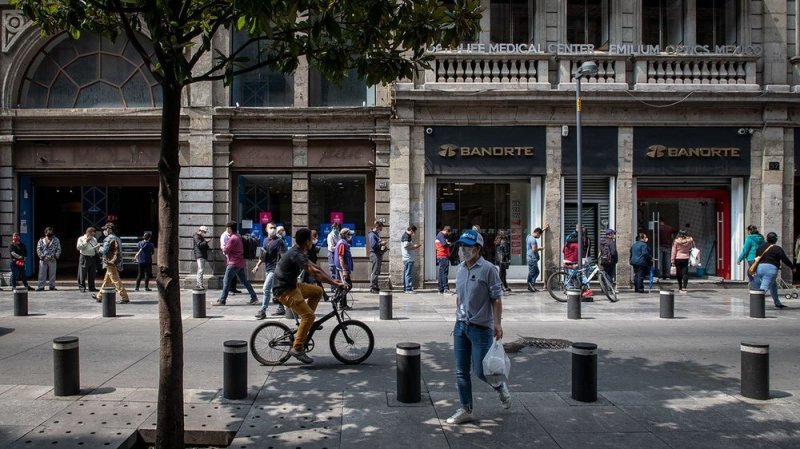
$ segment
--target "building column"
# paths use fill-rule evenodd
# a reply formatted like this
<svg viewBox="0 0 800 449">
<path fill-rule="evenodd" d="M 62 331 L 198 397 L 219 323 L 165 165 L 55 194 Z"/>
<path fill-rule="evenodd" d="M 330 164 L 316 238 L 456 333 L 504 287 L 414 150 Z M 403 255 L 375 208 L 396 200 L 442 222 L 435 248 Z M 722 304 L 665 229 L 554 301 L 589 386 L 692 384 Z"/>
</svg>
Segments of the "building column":
<svg viewBox="0 0 800 449">
<path fill-rule="evenodd" d="M 382 240 L 387 243 L 390 248 L 394 246 L 399 247 L 399 240 L 393 239 L 395 233 L 399 232 L 399 228 L 391 225 L 390 196 L 390 182 L 391 136 L 386 134 L 376 134 L 370 137 L 375 145 L 375 202 L 374 206 L 375 214 L 374 220 L 368 217 L 367 226 L 371 228 L 373 221 L 378 220 L 384 223 L 384 228 L 382 234 Z M 379 285 L 382 290 L 390 290 L 392 286 L 389 272 L 390 268 L 389 257 L 383 257 Z M 403 231 L 406 226 L 402 226 Z"/>
<path fill-rule="evenodd" d="M 213 268 L 214 276 L 209 278 L 208 288 L 222 288 L 222 278 L 226 265 L 225 257 L 219 247 L 219 238 L 224 231 L 227 223 L 234 219 L 233 212 L 233 205 L 234 201 L 232 183 L 236 182 L 231 172 L 234 167 L 231 152 L 231 145 L 234 137 L 226 132 L 229 127 L 228 119 L 217 116 L 214 121 L 218 131 L 224 131 L 215 135 L 212 144 L 211 162 L 213 170 L 213 179 L 203 183 L 204 187 L 212 189 L 212 220 L 210 224 L 212 237 L 210 244 L 209 261 Z"/>
<path fill-rule="evenodd" d="M 762 4 L 763 44 L 763 83 L 765 90 L 770 91 L 789 92 L 788 80 L 788 29 L 787 0 L 763 0 Z"/>
<path fill-rule="evenodd" d="M 291 226 L 292 232 L 302 227 L 308 227 L 309 223 L 308 211 L 309 205 L 309 175 L 308 171 L 294 171 L 292 178 L 292 215 Z M 297 168 L 301 167 L 308 168 L 308 135 L 295 135 L 292 140 L 293 144 L 293 166 Z"/>
<path fill-rule="evenodd" d="M 547 173 L 544 183 L 544 203 L 543 222 L 549 225 L 549 230 L 544 233 L 542 238 L 544 250 L 542 257 L 541 273 L 539 278 L 539 282 L 546 282 L 547 278 L 552 272 L 551 267 L 561 267 L 561 237 L 565 231 L 561 228 L 562 202 L 561 182 L 562 172 L 562 165 L 561 126 L 548 126 L 546 130 L 546 161 Z M 539 225 L 535 223 L 530 223 L 532 228 Z"/>
<path fill-rule="evenodd" d="M 409 225 L 414 224 L 417 217 L 412 217 L 411 182 L 411 167 L 410 126 L 391 126 L 390 167 L 389 174 L 390 182 L 389 195 L 390 199 L 389 208 L 389 226 L 394 232 L 389 233 L 390 243 L 387 255 L 390 281 L 391 285 L 403 285 L 403 269 L 402 252 L 399 244 L 402 234 Z M 418 231 L 414 241 L 418 243 L 422 233 L 419 224 Z"/>
<path fill-rule="evenodd" d="M 615 223 L 617 234 L 617 249 L 619 257 L 616 273 L 617 286 L 628 286 L 631 282 L 631 267 L 629 263 L 628 250 L 634 242 L 636 230 L 634 227 L 634 216 L 637 206 L 633 189 L 633 127 L 619 127 L 618 132 L 618 173 L 615 187 L 616 191 L 615 195 L 616 203 L 609 206 L 615 207 Z"/>
<path fill-rule="evenodd" d="M 19 221 L 15 209 L 15 196 L 17 193 L 17 188 L 15 174 L 13 168 L 13 136 L 9 134 L 0 136 L 0 233 L 4 242 L 10 242 L 12 232 L 18 232 Z M 3 263 L 0 267 L 0 272 L 5 273 L 9 271 L 9 267 L 8 263 Z M 0 285 L 8 285 L 8 279 L 3 276 L 0 279 Z M 3 122 L 10 125 L 10 122 Z M 7 259 L 8 254 L 4 255 Z"/>
</svg>

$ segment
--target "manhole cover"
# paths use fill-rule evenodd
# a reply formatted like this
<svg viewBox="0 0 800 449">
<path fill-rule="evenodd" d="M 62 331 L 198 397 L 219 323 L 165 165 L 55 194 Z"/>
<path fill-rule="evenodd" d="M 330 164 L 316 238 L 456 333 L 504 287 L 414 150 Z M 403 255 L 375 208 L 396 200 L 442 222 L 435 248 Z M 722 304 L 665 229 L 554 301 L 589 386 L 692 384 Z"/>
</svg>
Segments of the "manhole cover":
<svg viewBox="0 0 800 449">
<path fill-rule="evenodd" d="M 552 350 L 561 350 L 570 348 L 572 344 L 570 341 L 562 339 L 556 339 L 532 337 L 521 337 L 513 341 L 504 344 L 504 348 L 507 353 L 517 353 L 525 347 L 534 347 L 539 349 Z"/>
</svg>

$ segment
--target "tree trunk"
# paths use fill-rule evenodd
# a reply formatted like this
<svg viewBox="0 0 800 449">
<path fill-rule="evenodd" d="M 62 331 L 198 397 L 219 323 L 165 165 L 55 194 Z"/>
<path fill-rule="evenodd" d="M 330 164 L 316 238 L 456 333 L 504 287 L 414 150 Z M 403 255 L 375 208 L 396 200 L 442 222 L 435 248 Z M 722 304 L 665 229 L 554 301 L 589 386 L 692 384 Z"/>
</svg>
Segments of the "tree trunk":
<svg viewBox="0 0 800 449">
<path fill-rule="evenodd" d="M 158 260 L 159 272 L 157 278 L 159 297 L 159 336 L 160 346 L 156 441 L 156 449 L 179 449 L 184 447 L 183 360 L 183 340 L 180 296 L 179 259 L 179 231 L 178 224 L 179 202 L 179 137 L 182 88 L 166 82 L 162 84 L 163 99 L 160 159 L 158 164 L 159 178 L 159 217 Z"/>
</svg>

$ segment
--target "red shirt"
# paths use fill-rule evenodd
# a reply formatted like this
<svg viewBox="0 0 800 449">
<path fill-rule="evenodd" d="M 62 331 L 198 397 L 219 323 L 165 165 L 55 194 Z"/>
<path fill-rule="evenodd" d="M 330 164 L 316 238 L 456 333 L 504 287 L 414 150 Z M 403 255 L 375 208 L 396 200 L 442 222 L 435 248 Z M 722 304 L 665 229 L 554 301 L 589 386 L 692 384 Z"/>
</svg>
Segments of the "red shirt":
<svg viewBox="0 0 800 449">
<path fill-rule="evenodd" d="M 574 263 L 578 263 L 578 245 L 577 241 L 572 243 L 566 243 L 563 252 L 564 260 L 565 264 L 569 262 Z"/>
<path fill-rule="evenodd" d="M 443 232 L 439 232 L 436 237 L 435 243 L 436 255 L 436 259 L 446 258 L 450 258 L 450 247 L 448 243 L 447 239 Z"/>
</svg>

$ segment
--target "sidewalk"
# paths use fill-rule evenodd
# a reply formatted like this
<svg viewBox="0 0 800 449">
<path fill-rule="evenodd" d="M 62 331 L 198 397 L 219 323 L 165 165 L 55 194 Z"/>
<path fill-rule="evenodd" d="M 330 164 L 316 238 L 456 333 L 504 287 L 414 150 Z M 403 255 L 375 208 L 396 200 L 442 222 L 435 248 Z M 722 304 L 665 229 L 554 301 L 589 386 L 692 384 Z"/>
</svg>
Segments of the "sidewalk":
<svg viewBox="0 0 800 449">
<path fill-rule="evenodd" d="M 208 308 L 208 319 L 192 319 L 191 291 L 184 291 L 186 433 L 194 442 L 220 445 L 231 439 L 235 448 L 387 448 L 415 446 L 426 448 L 499 447 L 584 448 L 800 448 L 800 344 L 797 340 L 800 301 L 784 301 L 791 307 L 780 312 L 767 305 L 767 319 L 748 319 L 747 290 L 695 290 L 684 296 L 676 295 L 676 320 L 658 319 L 658 293 L 641 297 L 623 293 L 618 304 L 599 299 L 583 305 L 584 321 L 566 321 L 566 304 L 556 303 L 545 293 L 513 293 L 504 299 L 505 343 L 517 341 L 512 357 L 512 409 L 503 411 L 494 391 L 474 380 L 476 423 L 451 427 L 443 422 L 457 408 L 451 337 L 454 296 L 393 294 L 394 320 L 378 320 L 378 296 L 357 292 L 352 318 L 367 322 L 376 336 L 376 349 L 364 365 L 342 366 L 331 356 L 327 340 L 332 326 L 318 333 L 312 366 L 302 366 L 291 359 L 284 367 L 261 367 L 251 356 L 248 360 L 249 397 L 243 401 L 222 400 L 222 341 L 247 338 L 257 322 L 252 316 L 259 306 L 246 306 L 247 295 L 230 296 L 228 306 Z M 155 418 L 158 352 L 157 294 L 132 292 L 130 305 L 117 305 L 118 318 L 101 318 L 101 305 L 76 291 L 30 292 L 29 317 L 14 317 L 10 291 L 0 292 L 0 448 L 135 447 L 140 435 L 151 435 Z M 599 347 L 599 400 L 588 405 L 570 400 L 570 350 L 546 350 L 526 345 L 533 337 L 595 342 Z M 739 343 L 743 341 L 770 342 L 772 400 L 756 401 L 739 397 Z M 80 396 L 56 399 L 52 392 L 52 338 L 70 334 L 80 337 L 82 391 Z M 403 406 L 395 400 L 395 343 L 411 340 L 422 344 L 422 403 Z M 207 302 L 214 301 L 219 292 L 211 289 Z M 326 313 L 330 305 L 322 303 L 317 312 Z"/>
</svg>

